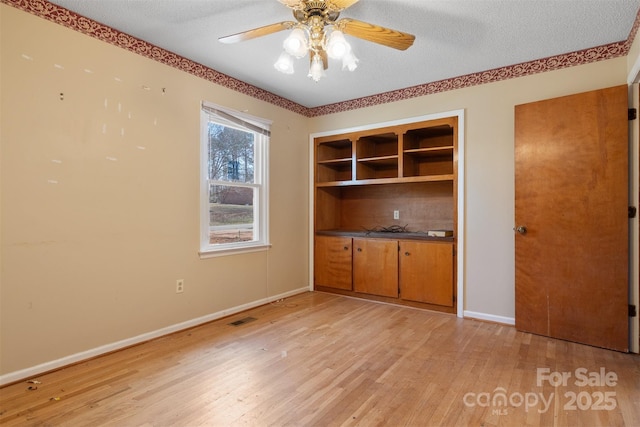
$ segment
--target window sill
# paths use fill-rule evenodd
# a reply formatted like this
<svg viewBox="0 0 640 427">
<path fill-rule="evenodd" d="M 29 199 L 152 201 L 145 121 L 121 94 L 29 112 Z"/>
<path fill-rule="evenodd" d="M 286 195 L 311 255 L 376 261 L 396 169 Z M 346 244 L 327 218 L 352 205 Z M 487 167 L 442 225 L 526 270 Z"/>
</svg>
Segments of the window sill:
<svg viewBox="0 0 640 427">
<path fill-rule="evenodd" d="M 213 249 L 199 252 L 200 259 L 205 259 L 223 256 L 241 254 L 254 252 L 265 251 L 271 248 L 271 244 L 259 244 L 257 245 L 248 246 L 242 247 L 229 248 L 221 249 Z"/>
</svg>

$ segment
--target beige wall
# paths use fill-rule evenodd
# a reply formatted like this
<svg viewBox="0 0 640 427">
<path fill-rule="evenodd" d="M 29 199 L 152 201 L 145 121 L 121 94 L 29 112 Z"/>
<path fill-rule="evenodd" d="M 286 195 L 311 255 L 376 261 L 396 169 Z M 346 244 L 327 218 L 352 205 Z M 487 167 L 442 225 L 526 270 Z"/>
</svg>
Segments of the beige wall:
<svg viewBox="0 0 640 427">
<path fill-rule="evenodd" d="M 222 87 L 1 4 L 1 199 L 1 342 L 0 375 L 23 369 L 221 311 L 308 286 L 308 120 L 302 116 Z M 270 157 L 270 231 L 272 247 L 269 251 L 199 260 L 199 101 L 206 100 L 273 120 Z M 175 279 L 185 279 L 185 293 L 175 294 Z"/>
<path fill-rule="evenodd" d="M 514 318 L 514 233 L 513 108 L 517 104 L 625 83 L 629 67 L 636 61 L 627 57 L 311 119 L 234 92 L 1 4 L 1 175 L 0 375 L 14 372 L 204 316 L 306 287 L 309 275 L 309 134 L 464 108 L 466 123 L 465 242 L 465 311 L 507 319 Z M 270 160 L 271 196 L 271 251 L 202 260 L 198 258 L 198 208 L 199 102 L 203 99 L 273 120 Z M 185 278 L 186 292 L 175 295 L 175 279 Z"/>
<path fill-rule="evenodd" d="M 586 65 L 442 93 L 338 114 L 319 117 L 311 120 L 310 132 L 314 133 L 410 117 L 461 109 L 465 110 L 465 206 L 464 289 L 464 308 L 466 315 L 502 321 L 513 321 L 515 314 L 514 278 L 515 274 L 513 221 L 514 216 L 514 105 L 626 83 L 626 57 Z"/>
<path fill-rule="evenodd" d="M 629 83 L 638 81 L 638 73 L 640 73 L 640 38 L 636 34 L 627 56 L 627 73 L 630 78 L 628 80 Z"/>
</svg>

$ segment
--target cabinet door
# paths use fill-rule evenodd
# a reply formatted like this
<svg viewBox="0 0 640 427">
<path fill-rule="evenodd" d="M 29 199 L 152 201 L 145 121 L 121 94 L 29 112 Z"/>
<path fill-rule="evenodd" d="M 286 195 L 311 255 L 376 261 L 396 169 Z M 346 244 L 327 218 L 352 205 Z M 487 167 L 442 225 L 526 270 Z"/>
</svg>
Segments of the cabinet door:
<svg viewBox="0 0 640 427">
<path fill-rule="evenodd" d="M 398 298 L 398 244 L 396 240 L 368 239 L 354 238 L 353 266 L 354 290 L 357 292 L 390 297 Z"/>
<path fill-rule="evenodd" d="M 445 243 L 401 241 L 399 257 L 400 263 L 400 297 L 405 300 L 416 301 L 444 306 L 453 307 L 453 243 Z"/>
<path fill-rule="evenodd" d="M 315 260 L 314 277 L 316 286 L 323 286 L 348 290 L 352 290 L 352 239 L 348 237 L 320 236 L 316 236 L 315 241 Z"/>
</svg>

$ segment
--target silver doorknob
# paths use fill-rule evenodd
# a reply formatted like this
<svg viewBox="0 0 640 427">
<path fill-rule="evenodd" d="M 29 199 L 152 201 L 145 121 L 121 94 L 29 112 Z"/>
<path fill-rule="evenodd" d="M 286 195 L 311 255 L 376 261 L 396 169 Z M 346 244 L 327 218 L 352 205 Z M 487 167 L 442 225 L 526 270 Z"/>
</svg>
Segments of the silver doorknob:
<svg viewBox="0 0 640 427">
<path fill-rule="evenodd" d="M 516 230 L 519 234 L 523 234 L 523 235 L 527 233 L 527 227 L 525 226 L 519 226 L 515 228 L 515 232 Z"/>
</svg>

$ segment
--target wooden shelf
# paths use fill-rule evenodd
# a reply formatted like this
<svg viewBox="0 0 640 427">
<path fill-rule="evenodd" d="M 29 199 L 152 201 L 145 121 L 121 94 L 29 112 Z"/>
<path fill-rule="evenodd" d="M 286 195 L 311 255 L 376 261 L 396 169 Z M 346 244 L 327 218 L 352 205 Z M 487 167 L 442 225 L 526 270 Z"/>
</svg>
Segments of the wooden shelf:
<svg viewBox="0 0 640 427">
<path fill-rule="evenodd" d="M 351 180 L 347 180 L 345 181 L 336 181 L 322 182 L 318 182 L 316 183 L 316 187 L 341 187 L 345 186 L 362 185 L 357 181 Z"/>
<path fill-rule="evenodd" d="M 453 117 L 387 127 L 319 137 L 314 140 L 315 168 L 314 184 L 315 192 L 315 229 L 338 228 L 345 224 L 353 223 L 358 214 L 357 225 L 372 220 L 365 217 L 375 211 L 376 222 L 394 221 L 387 216 L 392 210 L 401 210 L 399 222 L 428 225 L 430 229 L 454 226 L 455 207 L 457 118 Z"/>
<path fill-rule="evenodd" d="M 451 124 L 442 124 L 438 125 L 434 124 L 433 126 L 425 126 L 420 128 L 410 129 L 403 135 L 403 149 L 405 150 L 429 148 L 438 148 L 447 146 L 451 146 L 453 142 L 454 128 Z"/>
<path fill-rule="evenodd" d="M 316 182 L 333 182 L 353 179 L 353 143 L 349 138 L 341 137 L 334 138 L 330 137 L 328 138 L 321 138 L 317 143 L 315 148 L 316 162 Z"/>
<path fill-rule="evenodd" d="M 347 158 L 332 159 L 326 160 L 320 160 L 316 163 L 318 164 L 325 165 L 330 167 L 334 166 L 341 167 L 348 165 L 350 166 L 352 162 L 352 157 Z"/>
<path fill-rule="evenodd" d="M 316 156 L 318 161 L 324 161 L 352 157 L 352 141 L 347 138 L 338 138 L 340 139 L 326 141 L 318 143 L 317 146 Z"/>
<path fill-rule="evenodd" d="M 440 119 L 434 121 L 364 131 L 332 136 L 326 136 L 316 139 L 316 184 L 323 187 L 381 184 L 387 183 L 443 181 L 449 180 L 455 175 L 454 166 L 455 140 L 455 119 Z"/>
<path fill-rule="evenodd" d="M 398 162 L 398 155 L 391 155 L 389 156 L 383 156 L 363 158 L 357 160 L 357 162 L 377 166 L 397 166 Z"/>
<path fill-rule="evenodd" d="M 354 186 L 377 185 L 386 184 L 409 183 L 432 182 L 454 182 L 454 174 L 440 174 L 442 175 L 421 176 L 394 178 L 385 178 L 365 179 L 340 181 L 322 182 L 317 182 L 315 187 L 339 187 Z"/>
<path fill-rule="evenodd" d="M 408 149 L 403 151 L 404 154 L 409 155 L 413 157 L 432 157 L 449 156 L 453 156 L 454 146 L 443 146 L 441 147 L 420 148 L 414 149 Z"/>
</svg>

